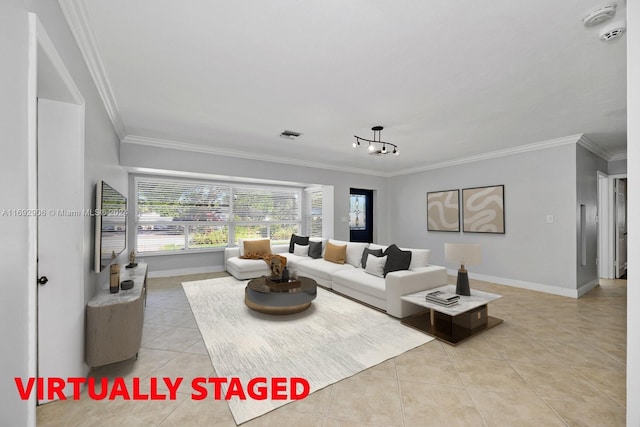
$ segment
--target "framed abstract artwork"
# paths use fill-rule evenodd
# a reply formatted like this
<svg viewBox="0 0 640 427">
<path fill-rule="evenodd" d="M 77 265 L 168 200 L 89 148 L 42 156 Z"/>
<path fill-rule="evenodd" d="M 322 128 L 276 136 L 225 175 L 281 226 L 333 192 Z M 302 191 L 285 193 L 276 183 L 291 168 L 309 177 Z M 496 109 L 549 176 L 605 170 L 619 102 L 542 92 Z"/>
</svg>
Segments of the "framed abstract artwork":
<svg viewBox="0 0 640 427">
<path fill-rule="evenodd" d="M 448 191 L 430 192 L 427 193 L 427 231 L 439 231 L 460 232 L 460 226 L 459 190 L 446 190 Z"/>
<path fill-rule="evenodd" d="M 504 185 L 470 188 L 462 189 L 462 200 L 463 232 L 474 233 L 484 233 L 505 234 L 504 191 Z"/>
</svg>

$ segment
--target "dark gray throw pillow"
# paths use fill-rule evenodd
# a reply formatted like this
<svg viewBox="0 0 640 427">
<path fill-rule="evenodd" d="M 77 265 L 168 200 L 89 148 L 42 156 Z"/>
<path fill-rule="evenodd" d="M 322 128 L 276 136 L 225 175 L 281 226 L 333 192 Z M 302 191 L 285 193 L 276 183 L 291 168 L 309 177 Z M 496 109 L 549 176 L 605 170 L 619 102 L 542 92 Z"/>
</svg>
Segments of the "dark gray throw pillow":
<svg viewBox="0 0 640 427">
<path fill-rule="evenodd" d="M 308 256 L 315 259 L 318 259 L 322 257 L 322 241 L 309 241 L 309 249 Z"/>
<path fill-rule="evenodd" d="M 366 262 L 369 254 L 373 255 L 377 257 L 381 257 L 382 255 L 382 249 L 371 249 L 365 248 L 367 249 L 364 249 L 361 261 L 362 269 L 366 268 Z"/>
<path fill-rule="evenodd" d="M 289 253 L 293 253 L 294 251 L 294 244 L 303 245 L 303 246 L 309 244 L 309 236 L 305 237 L 296 235 L 297 234 L 292 234 L 291 237 L 289 247 Z"/>
<path fill-rule="evenodd" d="M 384 255 L 386 255 L 387 259 L 384 270 L 384 277 L 390 272 L 404 270 L 408 270 L 411 263 L 411 258 L 412 254 L 411 251 L 404 251 L 399 248 L 394 243 L 385 250 Z"/>
</svg>

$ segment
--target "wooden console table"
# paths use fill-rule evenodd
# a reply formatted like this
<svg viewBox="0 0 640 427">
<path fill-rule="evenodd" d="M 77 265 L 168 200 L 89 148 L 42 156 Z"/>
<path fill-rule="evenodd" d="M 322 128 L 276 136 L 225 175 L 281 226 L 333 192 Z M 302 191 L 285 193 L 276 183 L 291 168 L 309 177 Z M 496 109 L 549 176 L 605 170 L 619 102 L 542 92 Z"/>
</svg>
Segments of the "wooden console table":
<svg viewBox="0 0 640 427">
<path fill-rule="evenodd" d="M 85 361 L 89 367 L 96 367 L 125 360 L 137 355 L 141 343 L 146 295 L 147 263 L 140 263 L 135 267 L 127 270 L 123 264 L 121 268 L 120 281 L 130 279 L 134 281 L 133 289 L 123 290 L 113 294 L 109 290 L 109 283 L 101 283 L 97 293 L 88 303 L 86 309 L 85 342 Z"/>
</svg>

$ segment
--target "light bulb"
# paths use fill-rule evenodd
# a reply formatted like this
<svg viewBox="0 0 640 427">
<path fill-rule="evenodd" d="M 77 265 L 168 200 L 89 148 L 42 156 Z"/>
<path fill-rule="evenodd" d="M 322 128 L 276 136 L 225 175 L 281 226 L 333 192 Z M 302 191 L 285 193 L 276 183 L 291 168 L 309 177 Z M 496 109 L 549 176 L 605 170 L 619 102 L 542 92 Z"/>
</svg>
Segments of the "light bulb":
<svg viewBox="0 0 640 427">
<path fill-rule="evenodd" d="M 388 153 L 387 152 L 386 147 L 384 144 L 381 150 L 381 153 L 384 154 Z"/>
<path fill-rule="evenodd" d="M 352 146 L 354 147 L 352 148 L 357 148 L 357 144 L 358 146 L 357 142 L 353 142 Z"/>
<path fill-rule="evenodd" d="M 369 142 L 368 150 L 370 151 L 374 151 L 375 149 L 375 147 L 370 143 Z"/>
<path fill-rule="evenodd" d="M 398 150 L 395 148 L 394 147 L 393 154 L 397 156 L 399 155 L 399 150 Z"/>
</svg>

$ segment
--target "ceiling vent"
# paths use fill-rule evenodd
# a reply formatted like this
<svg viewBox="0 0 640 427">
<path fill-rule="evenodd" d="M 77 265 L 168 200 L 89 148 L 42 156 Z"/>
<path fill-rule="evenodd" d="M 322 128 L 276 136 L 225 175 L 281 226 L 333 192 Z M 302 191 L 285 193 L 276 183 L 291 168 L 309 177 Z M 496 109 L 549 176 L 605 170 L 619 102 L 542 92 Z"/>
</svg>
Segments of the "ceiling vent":
<svg viewBox="0 0 640 427">
<path fill-rule="evenodd" d="M 618 23 L 620 24 L 613 25 L 606 28 L 600 33 L 600 39 L 606 41 L 613 40 L 620 37 L 625 32 L 626 28 L 624 24 Z"/>
<path fill-rule="evenodd" d="M 616 3 L 607 3 L 609 4 L 602 5 L 587 12 L 583 18 L 583 22 L 585 27 L 591 27 L 611 18 L 615 15 L 616 11 Z"/>
<path fill-rule="evenodd" d="M 302 134 L 303 133 L 288 130 L 284 130 L 281 134 L 280 132 L 280 137 L 292 140 L 294 140 L 301 136 Z"/>
</svg>

